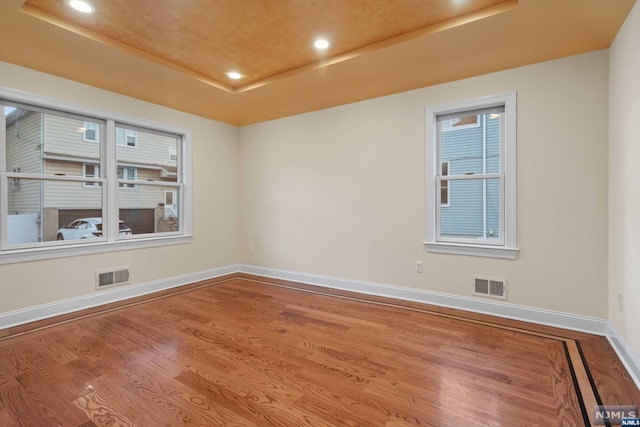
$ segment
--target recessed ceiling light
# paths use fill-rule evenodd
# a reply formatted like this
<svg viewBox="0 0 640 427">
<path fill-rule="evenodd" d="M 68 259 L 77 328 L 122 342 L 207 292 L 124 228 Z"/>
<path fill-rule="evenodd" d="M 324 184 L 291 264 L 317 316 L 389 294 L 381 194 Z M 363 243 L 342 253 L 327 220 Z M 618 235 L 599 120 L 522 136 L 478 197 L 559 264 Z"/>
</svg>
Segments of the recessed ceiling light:
<svg viewBox="0 0 640 427">
<path fill-rule="evenodd" d="M 314 42 L 314 47 L 318 49 L 325 49 L 329 47 L 330 45 L 330 44 L 327 40 L 323 39 L 319 39 Z"/>
<path fill-rule="evenodd" d="M 240 73 L 233 71 L 232 72 L 228 72 L 227 75 L 230 79 L 237 80 L 242 78 L 242 76 Z"/>
<path fill-rule="evenodd" d="M 93 12 L 93 9 L 91 5 L 84 1 L 80 0 L 69 0 L 69 5 L 76 10 L 85 13 L 89 13 Z"/>
</svg>

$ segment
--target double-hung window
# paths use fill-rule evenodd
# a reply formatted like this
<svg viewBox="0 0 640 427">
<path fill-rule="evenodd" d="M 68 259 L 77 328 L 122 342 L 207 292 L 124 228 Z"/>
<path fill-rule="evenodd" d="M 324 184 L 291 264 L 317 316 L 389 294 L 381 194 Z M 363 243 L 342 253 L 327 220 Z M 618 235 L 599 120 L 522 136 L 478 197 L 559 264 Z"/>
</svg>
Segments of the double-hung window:
<svg viewBox="0 0 640 427">
<path fill-rule="evenodd" d="M 137 185 L 124 182 L 122 181 L 133 181 L 137 180 L 137 171 L 135 168 L 127 167 L 119 167 L 117 170 L 117 175 L 119 182 L 119 188 L 135 189 Z"/>
<path fill-rule="evenodd" d="M 113 112 L 94 109 L 36 95 L 0 88 L 0 202 L 0 263 L 189 242 L 191 233 L 191 190 L 190 130 Z M 101 233 L 79 232 L 72 225 L 81 222 L 93 224 Z M 123 223 L 132 233 L 119 233 Z M 167 152 L 176 153 L 173 159 L 168 158 Z M 169 219 L 166 214 L 168 208 L 173 213 Z M 167 193 L 172 196 L 167 204 Z"/>
<path fill-rule="evenodd" d="M 84 172 L 84 176 L 91 178 L 96 178 L 100 177 L 100 168 L 98 164 L 83 164 Z M 101 182 L 85 182 L 84 185 L 85 188 L 94 187 L 99 187 Z"/>
<path fill-rule="evenodd" d="M 131 147 L 136 147 L 137 136 L 137 132 L 135 130 L 129 129 L 122 127 L 116 127 L 116 142 L 118 146 Z"/>
<path fill-rule="evenodd" d="M 516 93 L 504 94 L 448 104 L 428 107 L 426 113 L 426 250 L 435 252 L 508 258 L 515 258 L 517 254 L 516 233 Z"/>
<path fill-rule="evenodd" d="M 87 142 L 99 142 L 99 123 L 87 121 L 84 121 L 82 125 L 78 130 L 83 134 L 83 140 Z"/>
</svg>

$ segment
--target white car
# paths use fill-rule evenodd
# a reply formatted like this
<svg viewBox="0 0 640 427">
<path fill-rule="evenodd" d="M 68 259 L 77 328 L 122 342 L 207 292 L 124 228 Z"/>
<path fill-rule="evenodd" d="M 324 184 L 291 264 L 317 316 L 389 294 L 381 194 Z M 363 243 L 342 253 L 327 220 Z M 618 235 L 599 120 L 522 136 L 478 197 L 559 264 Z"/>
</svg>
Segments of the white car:
<svg viewBox="0 0 640 427">
<path fill-rule="evenodd" d="M 57 231 L 57 240 L 70 240 L 77 239 L 100 238 L 102 237 L 102 218 L 98 217 L 93 218 L 86 218 L 78 219 L 63 227 Z M 119 236 L 127 236 L 132 234 L 131 230 L 121 219 L 119 222 Z"/>
</svg>

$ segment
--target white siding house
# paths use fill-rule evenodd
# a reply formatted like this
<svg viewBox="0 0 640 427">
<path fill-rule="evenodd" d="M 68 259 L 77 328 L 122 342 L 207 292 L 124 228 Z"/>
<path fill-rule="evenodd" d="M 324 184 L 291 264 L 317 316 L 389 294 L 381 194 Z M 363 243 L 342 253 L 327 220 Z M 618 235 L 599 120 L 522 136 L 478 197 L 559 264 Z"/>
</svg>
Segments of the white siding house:
<svg viewBox="0 0 640 427">
<path fill-rule="evenodd" d="M 43 141 L 41 136 L 42 120 L 40 114 L 30 114 L 22 110 L 15 110 L 6 117 L 7 170 L 14 172 L 27 173 L 41 173 L 43 166 L 41 159 L 41 154 Z M 39 181 L 11 179 L 9 183 L 8 200 L 8 214 L 15 215 L 41 213 L 41 200 L 42 190 Z"/>
<path fill-rule="evenodd" d="M 7 155 L 7 166 L 13 172 L 65 176 L 82 176 L 90 178 L 98 178 L 105 175 L 101 163 L 101 149 L 105 134 L 105 124 L 99 121 L 32 111 L 17 108 L 6 114 Z M 174 205 L 175 187 L 147 185 L 141 182 L 176 182 L 178 154 L 180 150 L 178 137 L 117 124 L 116 131 L 117 159 L 117 175 L 119 179 L 137 181 L 132 183 L 120 182 L 118 192 L 120 219 L 125 221 L 135 234 L 171 231 L 179 212 Z M 40 240 L 55 240 L 57 229 L 78 218 L 102 216 L 102 184 L 95 182 L 69 182 L 65 181 L 16 179 L 10 181 L 9 202 L 9 214 L 37 214 L 37 222 L 43 224 L 40 231 Z"/>
</svg>

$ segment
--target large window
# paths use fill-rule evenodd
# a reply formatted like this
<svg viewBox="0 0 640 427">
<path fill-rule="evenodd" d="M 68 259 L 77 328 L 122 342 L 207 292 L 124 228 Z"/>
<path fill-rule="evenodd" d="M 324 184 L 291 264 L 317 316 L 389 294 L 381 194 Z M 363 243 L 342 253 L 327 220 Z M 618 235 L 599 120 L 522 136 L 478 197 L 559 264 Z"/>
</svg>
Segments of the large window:
<svg viewBox="0 0 640 427">
<path fill-rule="evenodd" d="M 515 124 L 516 112 L 516 93 L 494 96 L 426 108 L 426 151 L 427 155 L 426 170 L 427 229 L 425 245 L 428 251 L 472 255 L 515 258 L 517 253 L 515 220 L 516 136 Z"/>
<path fill-rule="evenodd" d="M 0 263 L 77 253 L 98 252 L 122 248 L 151 246 L 185 242 L 190 238 L 190 178 L 189 130 L 127 116 L 69 105 L 57 100 L 0 89 L 0 121 L 5 129 L 0 135 Z M 167 156 L 168 151 L 176 154 L 172 159 Z"/>
</svg>

